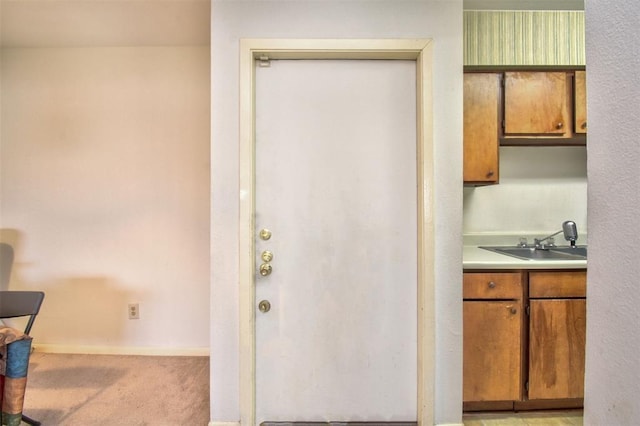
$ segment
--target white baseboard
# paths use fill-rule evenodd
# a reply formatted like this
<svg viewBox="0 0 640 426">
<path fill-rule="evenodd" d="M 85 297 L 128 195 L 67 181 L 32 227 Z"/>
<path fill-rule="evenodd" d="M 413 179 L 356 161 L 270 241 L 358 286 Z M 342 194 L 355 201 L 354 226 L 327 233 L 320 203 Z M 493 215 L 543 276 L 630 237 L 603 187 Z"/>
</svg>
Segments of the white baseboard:
<svg viewBox="0 0 640 426">
<path fill-rule="evenodd" d="M 209 348 L 177 348 L 137 347 L 124 347 L 102 346 L 78 345 L 62 345 L 33 343 L 34 352 L 47 353 L 84 354 L 103 355 L 135 355 L 158 356 L 209 356 L 210 353 Z"/>
</svg>

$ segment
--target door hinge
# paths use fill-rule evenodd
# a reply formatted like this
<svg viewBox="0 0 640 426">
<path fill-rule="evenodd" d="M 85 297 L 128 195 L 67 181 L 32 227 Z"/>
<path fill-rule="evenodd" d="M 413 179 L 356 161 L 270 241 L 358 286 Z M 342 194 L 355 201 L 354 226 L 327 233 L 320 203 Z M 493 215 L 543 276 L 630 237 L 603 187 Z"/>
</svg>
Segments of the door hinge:
<svg viewBox="0 0 640 426">
<path fill-rule="evenodd" d="M 258 62 L 259 66 L 264 68 L 269 67 L 270 67 L 270 60 L 268 56 L 266 55 L 260 55 L 258 58 Z"/>
<path fill-rule="evenodd" d="M 529 316 L 530 316 L 530 305 L 526 305 L 525 311 L 526 309 L 526 315 Z"/>
<path fill-rule="evenodd" d="M 529 381 L 526 381 L 525 384 L 525 389 L 528 393 L 529 389 Z"/>
</svg>

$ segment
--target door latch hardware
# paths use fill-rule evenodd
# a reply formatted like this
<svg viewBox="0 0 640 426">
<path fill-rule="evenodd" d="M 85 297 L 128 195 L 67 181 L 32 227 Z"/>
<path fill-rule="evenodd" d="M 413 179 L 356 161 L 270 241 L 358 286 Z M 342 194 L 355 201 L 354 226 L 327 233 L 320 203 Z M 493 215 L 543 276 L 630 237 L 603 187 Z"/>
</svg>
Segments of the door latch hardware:
<svg viewBox="0 0 640 426">
<path fill-rule="evenodd" d="M 269 251 L 263 251 L 261 255 L 262 260 L 265 262 L 271 262 L 273 259 L 273 253 Z"/>
<path fill-rule="evenodd" d="M 261 300 L 258 305 L 258 309 L 263 313 L 266 313 L 270 311 L 271 307 L 271 306 L 270 302 L 266 300 Z"/>
<path fill-rule="evenodd" d="M 271 274 L 272 270 L 272 266 L 268 263 L 265 263 L 261 264 L 259 269 L 260 275 L 265 276 L 267 276 Z"/>
<path fill-rule="evenodd" d="M 265 228 L 260 231 L 259 235 L 262 240 L 268 240 L 270 239 L 272 235 L 271 231 Z"/>
</svg>

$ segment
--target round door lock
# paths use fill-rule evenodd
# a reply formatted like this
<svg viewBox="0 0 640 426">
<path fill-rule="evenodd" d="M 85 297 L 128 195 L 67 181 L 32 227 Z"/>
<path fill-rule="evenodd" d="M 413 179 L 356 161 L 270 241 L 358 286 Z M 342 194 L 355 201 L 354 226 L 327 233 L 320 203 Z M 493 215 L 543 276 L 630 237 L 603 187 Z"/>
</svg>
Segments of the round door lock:
<svg viewBox="0 0 640 426">
<path fill-rule="evenodd" d="M 265 228 L 260 231 L 259 235 L 262 240 L 268 240 L 270 239 L 272 235 L 271 231 Z"/>
<path fill-rule="evenodd" d="M 270 311 L 271 307 L 271 306 L 270 302 L 266 300 L 261 300 L 258 305 L 258 309 L 263 313 L 266 313 Z"/>
<path fill-rule="evenodd" d="M 262 260 L 265 262 L 271 262 L 273 259 L 273 253 L 269 251 L 263 251 L 261 255 Z"/>
<path fill-rule="evenodd" d="M 260 265 L 259 271 L 261 276 L 267 276 L 271 274 L 272 270 L 272 266 L 268 263 L 264 263 Z"/>
</svg>

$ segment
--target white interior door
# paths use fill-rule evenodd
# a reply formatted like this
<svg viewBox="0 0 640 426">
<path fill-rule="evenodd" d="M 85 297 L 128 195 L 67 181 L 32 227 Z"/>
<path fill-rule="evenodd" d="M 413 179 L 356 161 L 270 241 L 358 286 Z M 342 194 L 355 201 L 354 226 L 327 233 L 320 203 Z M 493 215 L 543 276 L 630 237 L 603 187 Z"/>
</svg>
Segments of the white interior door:
<svg viewBox="0 0 640 426">
<path fill-rule="evenodd" d="M 270 311 L 256 314 L 256 422 L 269 421 L 416 421 L 417 412 L 417 336 L 416 61 L 350 60 L 284 60 L 256 70 L 256 230 L 269 229 L 272 237 L 264 241 L 256 231 L 256 305 L 263 300 L 270 302 Z M 258 273 L 263 251 L 273 252 L 271 275 L 262 276 Z"/>
</svg>

